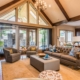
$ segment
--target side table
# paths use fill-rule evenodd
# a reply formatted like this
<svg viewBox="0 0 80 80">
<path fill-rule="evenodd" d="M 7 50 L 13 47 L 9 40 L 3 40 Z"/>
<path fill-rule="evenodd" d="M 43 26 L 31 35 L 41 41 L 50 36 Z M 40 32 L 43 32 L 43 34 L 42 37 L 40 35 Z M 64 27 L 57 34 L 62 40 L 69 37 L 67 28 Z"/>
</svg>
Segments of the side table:
<svg viewBox="0 0 80 80">
<path fill-rule="evenodd" d="M 24 58 L 24 54 L 26 54 L 27 49 L 26 48 L 22 48 L 24 49 L 20 49 L 20 53 L 22 54 L 21 57 L 22 60 Z"/>
<path fill-rule="evenodd" d="M 21 49 L 20 50 L 21 55 L 22 54 L 26 54 L 27 49 L 25 48 Z"/>
</svg>

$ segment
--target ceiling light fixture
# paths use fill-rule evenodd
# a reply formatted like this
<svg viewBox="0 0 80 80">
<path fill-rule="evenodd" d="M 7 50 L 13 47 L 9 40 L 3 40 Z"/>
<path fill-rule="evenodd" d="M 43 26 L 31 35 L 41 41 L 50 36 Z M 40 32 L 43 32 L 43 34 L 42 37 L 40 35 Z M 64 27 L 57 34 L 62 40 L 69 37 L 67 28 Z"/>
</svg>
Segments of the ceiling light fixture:
<svg viewBox="0 0 80 80">
<path fill-rule="evenodd" d="M 45 1 L 43 0 L 35 0 L 35 4 L 34 4 L 36 8 L 40 10 L 40 9 L 45 10 L 47 9 L 47 5 Z"/>
</svg>

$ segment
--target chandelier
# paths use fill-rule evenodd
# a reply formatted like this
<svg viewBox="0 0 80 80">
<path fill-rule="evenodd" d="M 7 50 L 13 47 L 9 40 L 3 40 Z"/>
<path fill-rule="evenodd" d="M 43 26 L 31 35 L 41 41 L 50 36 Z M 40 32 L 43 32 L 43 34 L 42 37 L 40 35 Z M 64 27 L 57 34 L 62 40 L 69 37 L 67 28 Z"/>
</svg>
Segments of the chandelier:
<svg viewBox="0 0 80 80">
<path fill-rule="evenodd" d="M 44 10 L 47 9 L 47 5 L 45 1 L 43 0 L 35 0 L 35 4 L 34 4 L 37 10 L 38 8 L 40 11 L 40 9 Z"/>
</svg>

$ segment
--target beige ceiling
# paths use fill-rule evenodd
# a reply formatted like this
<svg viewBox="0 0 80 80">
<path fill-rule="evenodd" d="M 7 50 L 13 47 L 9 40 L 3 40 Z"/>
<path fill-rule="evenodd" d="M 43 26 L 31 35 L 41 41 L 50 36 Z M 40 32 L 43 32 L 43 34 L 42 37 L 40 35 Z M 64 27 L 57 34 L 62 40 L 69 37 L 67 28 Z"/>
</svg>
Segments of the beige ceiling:
<svg viewBox="0 0 80 80">
<path fill-rule="evenodd" d="M 68 14 L 70 18 L 80 15 L 80 0 L 59 0 L 67 13 Z"/>
<path fill-rule="evenodd" d="M 56 3 L 55 0 L 43 0 L 48 4 L 46 5 L 51 5 L 50 9 L 49 7 L 45 10 L 44 11 L 44 12 L 48 17 L 51 21 L 53 23 L 59 22 L 65 20 L 66 20 L 65 16 L 62 11 L 61 11 L 59 7 Z M 70 18 L 75 17 L 79 15 L 80 15 L 80 8 L 79 10 L 80 6 L 80 0 L 59 0 L 61 4 L 65 10 L 69 17 Z M 2 6 L 14 0 L 0 0 L 0 6 Z"/>
<path fill-rule="evenodd" d="M 57 5 L 54 0 L 45 0 L 48 6 L 51 5 L 51 7 L 49 7 L 45 10 L 44 11 L 49 18 L 52 22 L 53 23 L 60 22 L 58 21 L 66 20 L 65 16 L 63 14 Z"/>
<path fill-rule="evenodd" d="M 0 7 L 12 1 L 14 0 L 0 0 Z"/>
<path fill-rule="evenodd" d="M 66 20 L 65 17 L 59 7 L 55 2 L 55 0 L 44 0 L 47 4 L 48 6 L 50 3 L 51 7 L 52 8 L 46 8 L 48 9 L 44 11 L 45 13 L 49 18 L 52 22 L 53 23 L 58 22 L 64 20 Z M 80 15 L 80 0 L 59 0 L 61 4 L 65 10 L 69 17 L 70 18 L 75 17 L 79 15 Z"/>
</svg>

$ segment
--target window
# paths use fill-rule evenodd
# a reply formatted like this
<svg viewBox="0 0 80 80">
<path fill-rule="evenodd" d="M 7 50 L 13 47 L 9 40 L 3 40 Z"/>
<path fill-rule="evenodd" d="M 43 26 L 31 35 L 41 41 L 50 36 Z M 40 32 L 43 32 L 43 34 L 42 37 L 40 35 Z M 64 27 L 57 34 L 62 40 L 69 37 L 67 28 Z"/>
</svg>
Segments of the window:
<svg viewBox="0 0 80 80">
<path fill-rule="evenodd" d="M 24 4 L 19 7 L 18 8 L 18 22 L 27 22 L 27 3 Z"/>
<path fill-rule="evenodd" d="M 39 17 L 39 24 L 42 25 L 47 25 L 47 24 L 44 19 L 40 16 Z"/>
<path fill-rule="evenodd" d="M 2 15 L 0 15 L 0 20 L 13 21 L 15 21 L 15 23 L 17 19 L 18 20 L 17 23 L 18 22 L 21 23 L 19 22 L 24 23 L 35 24 L 45 26 L 51 25 L 49 24 L 48 24 L 47 20 L 44 16 L 40 14 L 40 10 L 39 12 L 37 12 L 38 10 L 34 7 L 33 3 L 32 5 L 30 2 L 28 6 L 28 2 L 24 2 L 26 3 L 23 3 L 16 7 L 16 11 L 14 8 L 11 12 L 9 9 L 9 12 L 7 12 Z M 18 9 L 18 10 L 17 11 L 17 9 Z"/>
<path fill-rule="evenodd" d="M 73 32 L 69 31 L 67 33 L 67 38 L 68 36 L 67 40 L 68 42 L 72 42 Z"/>
<path fill-rule="evenodd" d="M 0 19 L 5 20 L 11 21 L 15 21 L 15 10 L 12 11 L 1 17 L 0 18 Z"/>
<path fill-rule="evenodd" d="M 27 42 L 26 37 L 27 37 L 26 33 L 27 33 L 26 29 L 22 29 L 24 30 L 20 30 L 19 33 L 20 46 L 20 48 L 25 47 L 27 47 Z"/>
<path fill-rule="evenodd" d="M 36 24 L 37 24 L 37 16 L 36 11 L 33 5 L 31 4 L 29 4 L 29 23 Z"/>
<path fill-rule="evenodd" d="M 64 37 L 65 43 L 72 43 L 73 32 L 72 31 L 68 31 L 62 30 L 60 32 L 60 37 Z"/>
<path fill-rule="evenodd" d="M 36 30 L 30 29 L 29 32 L 29 45 L 31 46 L 36 45 Z"/>
<path fill-rule="evenodd" d="M 60 33 L 60 37 L 64 37 L 64 41 L 65 39 L 66 31 L 61 30 Z"/>
<path fill-rule="evenodd" d="M 44 50 L 44 49 L 48 48 L 49 42 L 49 30 L 47 29 L 40 29 L 39 32 L 39 48 Z"/>
<path fill-rule="evenodd" d="M 16 46 L 15 40 L 16 41 L 15 35 L 16 31 L 14 26 L 14 28 L 9 27 L 5 25 L 5 27 L 0 27 L 0 53 L 4 52 L 3 51 L 3 48 L 10 47 L 11 47 L 15 48 Z"/>
</svg>

